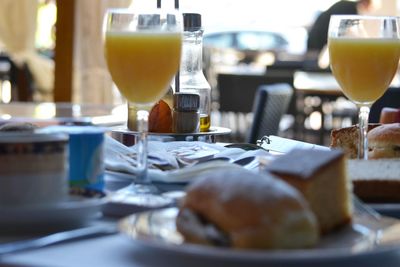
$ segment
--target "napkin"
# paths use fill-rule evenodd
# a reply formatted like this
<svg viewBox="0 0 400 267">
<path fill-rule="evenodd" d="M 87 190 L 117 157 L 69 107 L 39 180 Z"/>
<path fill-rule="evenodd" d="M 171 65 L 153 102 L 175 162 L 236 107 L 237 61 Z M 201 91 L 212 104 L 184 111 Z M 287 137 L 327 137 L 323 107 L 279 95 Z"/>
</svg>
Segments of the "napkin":
<svg viewBox="0 0 400 267">
<path fill-rule="evenodd" d="M 176 141 L 172 142 L 150 141 L 148 143 L 148 175 L 151 180 L 156 182 L 173 183 L 185 183 L 190 181 L 195 177 L 208 171 L 214 171 L 220 168 L 244 168 L 232 162 L 248 157 L 268 159 L 272 157 L 270 153 L 263 149 L 251 150 L 247 151 L 240 148 L 227 148 L 218 144 L 195 141 Z M 106 135 L 105 144 L 105 168 L 110 171 L 128 173 L 134 176 L 138 173 L 136 166 L 136 146 L 128 147 Z M 259 160 L 255 160 L 251 166 L 250 164 L 251 169 L 256 169 Z M 222 158 L 226 161 L 208 161 L 215 158 Z"/>
<path fill-rule="evenodd" d="M 228 149 L 220 145 L 212 144 L 201 142 L 188 142 L 182 141 L 172 142 L 148 141 L 148 166 L 149 164 L 148 175 L 152 181 L 163 182 L 188 182 L 194 176 L 208 169 L 231 166 L 235 164 L 224 162 L 213 162 L 196 165 L 195 164 L 209 159 Z M 138 173 L 136 166 L 136 146 L 128 147 L 108 136 L 105 137 L 105 169 L 111 171 L 129 173 L 134 176 Z M 235 149 L 230 155 L 237 155 L 245 150 Z M 226 153 L 221 155 L 225 157 Z"/>
</svg>

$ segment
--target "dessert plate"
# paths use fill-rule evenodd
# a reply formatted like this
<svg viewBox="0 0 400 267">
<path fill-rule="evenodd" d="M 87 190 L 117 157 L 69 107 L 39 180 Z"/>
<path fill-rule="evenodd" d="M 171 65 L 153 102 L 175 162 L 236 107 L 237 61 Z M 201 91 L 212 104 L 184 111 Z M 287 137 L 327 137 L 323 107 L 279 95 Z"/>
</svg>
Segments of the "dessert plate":
<svg viewBox="0 0 400 267">
<path fill-rule="evenodd" d="M 70 196 L 64 201 L 55 203 L 38 205 L 32 205 L 18 206 L 14 207 L 10 206 L 4 207 L 0 206 L 0 226 L 3 228 L 8 226 L 11 227 L 30 227 L 28 228 L 51 226 L 61 226 L 80 225 L 93 219 L 101 216 L 101 209 L 106 200 L 95 198 L 87 198 L 79 196 Z"/>
<path fill-rule="evenodd" d="M 120 221 L 119 227 L 121 232 L 130 237 L 134 242 L 151 249 L 159 250 L 169 253 L 195 257 L 206 260 L 212 259 L 214 263 L 221 262 L 237 263 L 239 261 L 243 264 L 260 263 L 264 266 L 346 266 L 351 263 L 362 267 L 364 263 L 371 264 L 371 255 L 374 261 L 379 261 L 393 255 L 399 249 L 400 237 L 396 231 L 400 228 L 398 220 L 384 217 L 379 221 L 367 215 L 356 214 L 352 224 L 334 233 L 323 237 L 316 247 L 309 249 L 283 250 L 241 250 L 184 243 L 183 239 L 175 227 L 175 220 L 178 212 L 178 208 L 169 208 L 141 213 L 130 216 Z"/>
</svg>

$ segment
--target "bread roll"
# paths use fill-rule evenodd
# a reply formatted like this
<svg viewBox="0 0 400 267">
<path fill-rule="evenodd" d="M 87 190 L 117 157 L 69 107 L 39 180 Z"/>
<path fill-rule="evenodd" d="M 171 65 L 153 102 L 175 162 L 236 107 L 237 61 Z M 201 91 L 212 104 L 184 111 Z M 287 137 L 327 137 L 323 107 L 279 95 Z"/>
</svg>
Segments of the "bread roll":
<svg viewBox="0 0 400 267">
<path fill-rule="evenodd" d="M 368 132 L 369 152 L 369 159 L 392 158 L 396 158 L 400 157 L 400 123 L 393 123 L 391 124 L 384 124 L 380 126 L 375 128 Z"/>
<path fill-rule="evenodd" d="M 307 203 L 299 192 L 293 187 L 269 174 L 257 174 L 244 169 L 227 170 L 223 169 L 212 173 L 208 173 L 196 179 L 187 189 L 187 195 L 181 204 L 181 208 L 177 218 L 177 228 L 184 236 L 186 241 L 213 245 L 228 246 L 246 249 L 276 249 L 310 247 L 316 244 L 319 236 L 319 232 L 315 216 L 310 210 Z"/>
</svg>

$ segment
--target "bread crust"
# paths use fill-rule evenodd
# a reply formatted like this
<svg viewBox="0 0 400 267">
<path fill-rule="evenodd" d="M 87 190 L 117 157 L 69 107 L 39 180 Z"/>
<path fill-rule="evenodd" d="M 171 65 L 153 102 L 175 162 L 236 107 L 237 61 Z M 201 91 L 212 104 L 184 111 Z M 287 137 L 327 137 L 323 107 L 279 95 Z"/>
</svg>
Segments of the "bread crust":
<svg viewBox="0 0 400 267">
<path fill-rule="evenodd" d="M 190 228 L 179 223 L 184 210 L 190 210 L 206 221 L 214 225 L 229 237 L 231 246 L 237 248 L 291 248 L 308 247 L 314 245 L 318 239 L 318 226 L 314 215 L 310 210 L 307 203 L 301 194 L 293 187 L 269 174 L 258 174 L 245 170 L 221 170 L 198 178 L 187 188 L 187 194 L 181 206 L 181 211 L 178 215 L 177 228 L 186 237 L 191 236 L 190 240 L 195 240 L 192 233 L 187 232 Z"/>
</svg>

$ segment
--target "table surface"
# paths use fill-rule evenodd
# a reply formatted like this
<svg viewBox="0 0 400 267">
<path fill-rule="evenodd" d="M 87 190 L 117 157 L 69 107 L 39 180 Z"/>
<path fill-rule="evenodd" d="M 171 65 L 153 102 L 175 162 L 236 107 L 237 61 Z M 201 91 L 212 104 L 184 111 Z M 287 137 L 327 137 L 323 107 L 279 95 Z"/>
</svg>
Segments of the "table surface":
<svg viewBox="0 0 400 267">
<path fill-rule="evenodd" d="M 323 94 L 339 96 L 343 94 L 340 89 L 339 85 L 331 73 L 307 72 L 299 71 L 294 72 L 294 88 L 299 91 L 305 93 Z"/>
<path fill-rule="evenodd" d="M 339 85 L 332 74 L 328 72 L 314 72 L 296 71 L 294 74 L 294 88 L 300 92 L 307 94 L 331 95 L 335 96 L 339 96 L 343 95 Z M 393 87 L 400 87 L 400 79 L 399 75 L 396 75 L 393 80 L 390 86 Z"/>
<path fill-rule="evenodd" d="M 116 234 L 114 235 L 80 240 L 56 245 L 40 249 L 6 255 L 0 258 L 0 266 L 43 266 L 64 267 L 87 266 L 95 266 L 99 267 L 106 266 L 164 266 L 216 266 L 215 262 L 201 257 L 179 256 L 180 257 L 160 251 L 156 251 L 142 247 L 130 240 L 122 234 Z M 383 266 L 398 266 L 400 262 L 400 252 L 399 255 L 394 255 L 385 259 L 385 262 L 379 262 Z M 110 177 L 105 177 L 108 182 L 108 188 L 114 190 L 125 185 L 127 181 L 119 181 Z M 218 262 L 217 266 L 243 266 L 243 262 Z M 117 220 L 108 218 L 106 222 L 117 223 Z M 368 266 L 379 266 L 372 260 Z M 104 218 L 92 223 L 104 223 Z M 0 110 L 5 106 L 0 104 Z M 254 265 L 265 266 L 259 263 Z M 19 105 L 15 103 L 14 107 Z M 0 243 L 2 238 L 0 234 Z M 317 262 L 315 266 L 319 266 Z M 295 264 L 289 266 L 297 266 Z M 71 104 L 70 108 L 74 107 Z M 246 263 L 245 266 L 250 266 Z M 350 264 L 349 267 L 355 264 Z M 340 266 L 347 266 L 343 264 Z"/>
<path fill-rule="evenodd" d="M 146 248 L 135 243 L 127 237 L 122 234 L 117 234 L 106 236 L 69 242 L 29 251 L 6 255 L 0 258 L 0 266 L 33 267 L 41 266 L 64 267 L 89 266 L 104 267 L 108 266 L 119 267 L 131 266 L 135 267 L 150 266 L 160 267 L 163 266 L 189 266 L 193 267 L 202 266 L 228 266 L 232 267 L 239 266 L 276 266 L 278 265 L 266 265 L 261 262 L 244 263 L 239 260 L 221 261 L 214 258 L 207 258 L 200 256 L 178 255 L 169 253 L 164 251 Z M 399 253 L 395 253 L 382 259 L 377 260 L 372 255 L 367 261 L 363 259 L 363 266 L 367 267 L 378 266 L 392 267 L 400 265 L 400 249 Z M 115 177 L 106 177 L 107 188 L 112 189 L 116 189 L 126 185 L 129 181 L 116 180 Z M 93 222 L 93 224 L 116 223 L 117 219 L 103 218 Z M 353 262 L 342 262 L 339 266 L 356 266 L 360 259 L 355 258 Z M 314 266 L 321 266 L 317 261 L 306 264 L 307 267 Z M 299 266 L 295 261 L 286 265 L 279 264 L 278 266 Z M 338 265 L 324 264 L 324 266 L 336 266 Z"/>
<path fill-rule="evenodd" d="M 127 113 L 127 109 L 125 105 L 118 106 L 91 104 L 56 103 L 50 102 L 37 103 L 31 102 L 12 102 L 10 103 L 0 103 L 0 125 L 9 122 L 31 122 L 36 124 L 39 126 L 44 126 L 58 124 L 66 124 L 87 125 L 89 124 L 101 126 L 112 126 L 126 124 Z"/>
</svg>

